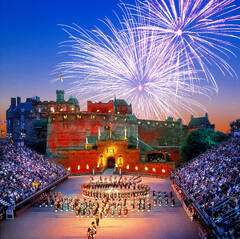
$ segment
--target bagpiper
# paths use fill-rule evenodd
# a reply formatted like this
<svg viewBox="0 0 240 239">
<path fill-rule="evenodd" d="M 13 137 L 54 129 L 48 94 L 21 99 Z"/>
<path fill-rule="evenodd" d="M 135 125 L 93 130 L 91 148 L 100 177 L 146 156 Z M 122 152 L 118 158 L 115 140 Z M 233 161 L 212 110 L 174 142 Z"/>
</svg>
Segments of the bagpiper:
<svg viewBox="0 0 240 239">
<path fill-rule="evenodd" d="M 110 210 L 112 217 L 113 217 L 115 213 L 115 207 L 113 203 Z"/>
<path fill-rule="evenodd" d="M 149 213 L 151 209 L 151 203 L 149 199 L 147 202 L 147 209 Z"/>
<path fill-rule="evenodd" d="M 117 210 L 119 218 L 121 215 L 121 211 L 122 209 L 120 204 L 118 204 Z"/>
<path fill-rule="evenodd" d="M 127 216 L 128 212 L 128 208 L 125 206 L 123 210 L 124 215 Z"/>
</svg>

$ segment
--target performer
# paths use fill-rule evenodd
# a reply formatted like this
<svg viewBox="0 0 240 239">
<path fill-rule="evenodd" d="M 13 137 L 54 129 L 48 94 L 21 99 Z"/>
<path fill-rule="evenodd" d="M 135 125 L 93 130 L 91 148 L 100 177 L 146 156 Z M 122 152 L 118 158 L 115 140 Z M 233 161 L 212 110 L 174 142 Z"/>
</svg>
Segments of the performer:
<svg viewBox="0 0 240 239">
<path fill-rule="evenodd" d="M 149 199 L 147 203 L 147 209 L 149 213 L 151 209 L 151 203 Z"/>
<path fill-rule="evenodd" d="M 125 205 L 124 210 L 123 212 L 126 217 L 128 213 L 128 209 Z"/>
<path fill-rule="evenodd" d="M 97 229 L 93 220 L 91 227 L 92 235 L 93 233 L 93 238 L 94 238 L 97 232 Z"/>
<path fill-rule="evenodd" d="M 89 206 L 89 204 L 87 204 L 85 209 L 85 213 L 87 217 L 89 217 L 91 213 Z"/>
<path fill-rule="evenodd" d="M 135 208 L 135 200 L 134 198 L 131 202 L 131 209 L 134 210 Z"/>
<path fill-rule="evenodd" d="M 117 208 L 118 215 L 120 218 L 121 214 L 121 208 L 120 203 Z"/>
<path fill-rule="evenodd" d="M 88 239 L 93 239 L 93 234 L 91 228 L 89 226 L 87 233 Z"/>
<path fill-rule="evenodd" d="M 137 205 L 138 211 L 140 211 L 141 207 L 141 203 L 139 198 Z"/>
<path fill-rule="evenodd" d="M 99 224 L 99 214 L 97 214 L 96 217 L 95 221 L 96 219 L 96 225 L 98 228 Z"/>
</svg>

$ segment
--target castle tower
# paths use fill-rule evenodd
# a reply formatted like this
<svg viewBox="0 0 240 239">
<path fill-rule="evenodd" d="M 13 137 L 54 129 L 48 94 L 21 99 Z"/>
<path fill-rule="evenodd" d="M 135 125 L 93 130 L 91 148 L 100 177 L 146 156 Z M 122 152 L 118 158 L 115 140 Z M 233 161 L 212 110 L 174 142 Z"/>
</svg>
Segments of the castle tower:
<svg viewBox="0 0 240 239">
<path fill-rule="evenodd" d="M 64 90 L 56 90 L 56 102 L 58 103 L 59 102 L 63 102 L 64 100 Z"/>
</svg>

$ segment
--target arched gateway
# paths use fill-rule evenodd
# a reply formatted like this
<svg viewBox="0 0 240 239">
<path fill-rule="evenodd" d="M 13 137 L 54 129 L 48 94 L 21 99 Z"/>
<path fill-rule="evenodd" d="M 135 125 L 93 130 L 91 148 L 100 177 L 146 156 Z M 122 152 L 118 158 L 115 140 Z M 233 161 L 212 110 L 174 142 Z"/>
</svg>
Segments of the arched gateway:
<svg viewBox="0 0 240 239">
<path fill-rule="evenodd" d="M 114 168 L 115 166 L 115 158 L 113 157 L 109 157 L 107 160 L 107 167 L 110 168 Z"/>
</svg>

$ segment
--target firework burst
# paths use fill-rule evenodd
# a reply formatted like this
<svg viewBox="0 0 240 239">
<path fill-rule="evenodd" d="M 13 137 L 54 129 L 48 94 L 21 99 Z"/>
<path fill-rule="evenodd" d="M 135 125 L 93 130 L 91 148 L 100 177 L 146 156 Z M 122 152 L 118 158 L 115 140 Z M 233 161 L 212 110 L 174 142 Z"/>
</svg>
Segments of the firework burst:
<svg viewBox="0 0 240 239">
<path fill-rule="evenodd" d="M 67 93 L 77 95 L 80 102 L 81 106 L 85 104 L 86 100 L 99 101 L 107 101 L 115 97 L 124 99 L 129 103 L 133 104 L 133 112 L 138 118 L 153 119 L 164 119 L 169 116 L 177 117 L 181 117 L 182 110 L 191 112 L 195 109 L 204 107 L 192 98 L 193 89 L 190 83 L 189 76 L 193 69 L 186 70 L 186 61 L 183 61 L 177 65 L 172 63 L 175 56 L 169 51 L 169 47 L 163 42 L 156 40 L 155 33 L 138 28 L 136 20 L 126 11 L 123 20 L 119 22 L 120 27 L 117 29 L 108 18 L 105 22 L 108 29 L 111 34 L 107 35 L 98 28 L 92 31 L 85 31 L 77 26 L 71 27 L 65 26 L 64 29 L 68 33 L 70 40 L 62 44 L 72 49 L 68 51 L 73 60 L 69 62 L 64 62 L 58 65 L 57 70 L 62 70 L 64 79 L 71 79 L 73 86 Z M 193 90 L 201 94 L 208 94 L 208 89 L 195 85 Z M 191 81 L 196 80 L 191 77 Z"/>
<path fill-rule="evenodd" d="M 144 23 L 140 27 L 149 31 L 153 31 L 156 38 L 160 41 L 164 41 L 174 56 L 171 63 L 176 64 L 182 61 L 186 62 L 188 69 L 193 69 L 196 71 L 190 73 L 190 77 L 196 78 L 195 73 L 199 70 L 203 72 L 204 76 L 212 85 L 217 92 L 218 88 L 214 76 L 210 70 L 210 66 L 215 65 L 223 74 L 228 73 L 232 76 L 236 76 L 234 71 L 229 64 L 227 60 L 229 55 L 233 54 L 234 45 L 229 40 L 233 38 L 239 39 L 240 27 L 239 20 L 240 22 L 239 7 L 235 5 L 235 0 L 149 0 L 139 1 L 139 4 L 134 6 L 128 5 L 129 9 L 134 10 L 136 15 L 142 17 Z"/>
</svg>

